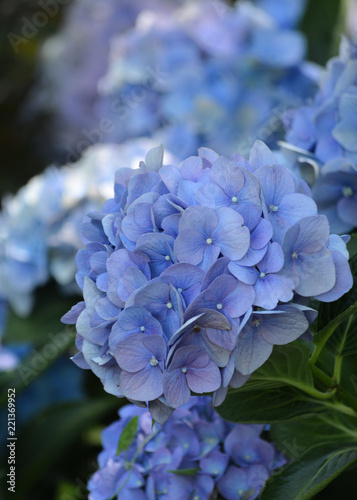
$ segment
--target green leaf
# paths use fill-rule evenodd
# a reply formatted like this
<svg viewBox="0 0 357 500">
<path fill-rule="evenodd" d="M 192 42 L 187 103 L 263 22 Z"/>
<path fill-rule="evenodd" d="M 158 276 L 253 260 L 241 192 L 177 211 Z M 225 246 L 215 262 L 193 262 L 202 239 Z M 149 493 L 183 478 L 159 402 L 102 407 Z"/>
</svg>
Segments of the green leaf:
<svg viewBox="0 0 357 500">
<path fill-rule="evenodd" d="M 16 465 L 17 479 L 16 498 L 23 499 L 30 489 L 39 482 L 49 468 L 62 456 L 65 451 L 71 447 L 80 445 L 82 434 L 105 415 L 110 414 L 120 406 L 116 397 L 109 396 L 93 401 L 79 401 L 54 406 L 38 415 L 22 430 L 17 439 L 16 452 L 17 460 Z"/>
<path fill-rule="evenodd" d="M 69 483 L 67 482 L 63 482 L 58 486 L 58 490 L 56 496 L 56 500 L 74 500 L 78 499 L 78 485 Z"/>
<path fill-rule="evenodd" d="M 307 39 L 308 49 L 307 60 L 315 62 L 323 66 L 331 56 L 337 55 L 340 37 L 339 36 L 344 30 L 343 24 L 345 18 L 342 18 L 342 7 L 344 0 L 314 0 L 307 3 L 304 16 L 301 23 L 301 28 Z M 324 16 L 319 15 L 323 10 Z"/>
<path fill-rule="evenodd" d="M 305 500 L 311 499 L 314 495 L 320 491 L 337 476 L 352 465 L 356 465 L 357 459 L 357 446 L 352 446 L 336 449 L 336 443 L 325 443 L 313 447 L 302 453 L 300 457 L 285 468 L 271 477 L 267 482 L 261 496 L 261 500 Z"/>
<path fill-rule="evenodd" d="M 217 410 L 222 418 L 237 422 L 265 423 L 282 422 L 304 417 L 324 410 L 321 404 L 317 399 L 321 393 L 314 388 L 312 375 L 309 363 L 310 350 L 306 346 L 295 344 L 283 346 L 275 346 L 272 354 L 262 367 L 255 371 L 245 385 L 238 389 L 229 390 L 228 394 L 223 404 Z"/>
<path fill-rule="evenodd" d="M 263 389 L 277 387 L 288 385 L 293 386 L 298 388 L 313 387 L 313 379 L 309 364 L 310 350 L 306 347 L 301 345 L 292 344 L 283 346 L 275 346 L 272 354 L 268 360 L 257 370 L 253 374 L 249 380 L 239 391 L 258 389 Z"/>
<path fill-rule="evenodd" d="M 314 342 L 317 347 L 313 354 L 312 359 L 317 358 L 317 356 L 321 351 L 322 346 L 326 345 L 328 340 L 333 343 L 332 345 L 340 345 L 344 336 L 344 331 L 345 330 L 341 329 L 338 336 L 337 333 L 337 329 L 341 324 L 347 320 L 357 312 L 357 301 L 352 305 L 350 306 L 337 316 L 332 318 L 324 328 L 317 333 L 314 337 Z M 350 353 L 353 353 L 354 338 L 351 344 L 348 340 L 346 349 L 349 349 Z M 336 332 L 336 339 L 331 339 L 331 336 Z M 335 303 L 331 303 L 331 307 L 332 305 Z M 319 310 L 319 315 L 321 314 Z M 331 343 L 329 344 L 331 347 Z"/>
<path fill-rule="evenodd" d="M 302 453 L 313 446 L 326 442 L 335 443 L 336 447 L 344 446 L 348 446 L 355 442 L 357 447 L 357 436 L 356 423 L 355 419 L 341 414 L 332 413 L 332 414 L 323 415 L 288 423 L 272 425 L 270 430 L 273 442 L 286 457 L 296 460 Z"/>
<path fill-rule="evenodd" d="M 176 475 L 189 476 L 195 476 L 197 472 L 198 472 L 202 469 L 198 468 L 190 468 L 186 469 L 170 470 L 167 470 L 168 473 L 172 473 Z"/>
<path fill-rule="evenodd" d="M 319 412 L 325 411 L 323 404 L 317 400 L 312 399 L 292 388 L 286 387 L 281 387 L 276 389 L 264 390 L 252 390 L 236 391 L 228 394 L 223 404 L 216 409 L 222 418 L 229 421 L 243 423 L 254 423 L 263 424 L 274 423 L 290 421 L 306 417 L 315 415 Z"/>
<path fill-rule="evenodd" d="M 135 416 L 130 419 L 128 423 L 124 428 L 120 436 L 116 456 L 120 455 L 122 451 L 127 451 L 134 440 L 138 429 L 138 425 L 139 417 Z"/>
<path fill-rule="evenodd" d="M 333 335 L 329 339 L 326 344 L 326 346 L 334 355 L 339 354 L 343 356 L 349 356 L 357 353 L 357 314 L 348 320 L 345 320 L 342 324 L 338 326 Z"/>
</svg>

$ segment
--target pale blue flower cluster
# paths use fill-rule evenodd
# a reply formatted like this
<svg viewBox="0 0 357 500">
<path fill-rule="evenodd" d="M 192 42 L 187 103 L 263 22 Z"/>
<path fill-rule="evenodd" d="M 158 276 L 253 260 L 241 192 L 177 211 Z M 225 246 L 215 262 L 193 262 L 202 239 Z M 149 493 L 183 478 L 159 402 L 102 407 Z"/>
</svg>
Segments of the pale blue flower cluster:
<svg viewBox="0 0 357 500">
<path fill-rule="evenodd" d="M 107 74 L 99 81 L 99 90 L 102 97 L 98 103 L 98 118 L 104 116 L 110 119 L 113 128 L 105 140 L 121 141 L 134 136 L 152 135 L 181 160 L 195 152 L 199 146 L 206 146 L 229 155 L 244 146 L 247 151 L 257 137 L 273 142 L 278 131 L 277 123 L 271 128 L 268 122 L 273 109 L 291 107 L 311 95 L 313 86 L 308 67 L 304 62 L 305 42 L 303 35 L 294 29 L 305 2 L 282 1 L 237 2 L 234 8 L 221 1 L 200 0 L 186 3 L 170 13 L 163 13 L 159 10 L 141 13 L 134 28 L 112 39 Z"/>
<path fill-rule="evenodd" d="M 199 396 L 178 410 L 162 427 L 156 423 L 152 428 L 152 420 L 149 411 L 131 405 L 123 407 L 119 412 L 120 420 L 113 423 L 102 432 L 103 450 L 98 457 L 99 469 L 88 481 L 89 500 L 108 500 L 114 498 L 125 500 L 180 500 L 191 498 L 195 500 L 208 500 L 213 492 L 219 492 L 222 498 L 229 500 L 253 500 L 257 498 L 267 479 L 277 467 L 284 465 L 285 459 L 271 444 L 260 437 L 264 426 L 232 424 L 221 419 L 210 406 L 208 398 Z M 134 418 L 138 418 L 136 434 L 134 429 L 133 440 L 128 449 L 118 453 L 118 446 L 127 426 L 132 424 Z"/>
<path fill-rule="evenodd" d="M 352 287 L 352 279 L 345 242 L 338 235 L 331 235 L 326 217 L 318 215 L 316 205 L 306 184 L 281 165 L 266 145 L 258 140 L 252 148 L 248 161 L 238 154 L 225 158 L 206 148 L 200 148 L 198 156 L 190 157 L 178 165 L 163 165 L 163 147 L 151 150 L 138 169 L 119 169 L 115 181 L 115 198 L 108 201 L 102 211 L 89 214 L 80 231 L 87 248 L 77 253 L 77 281 L 83 292 L 84 301 L 78 303 L 62 320 L 76 325 L 78 354 L 73 359 L 82 368 L 90 368 L 102 381 L 106 391 L 139 403 L 147 403 L 154 418 L 160 419 L 188 401 L 191 394 L 214 393 L 214 404 L 221 404 L 229 387 L 239 387 L 269 358 L 274 345 L 287 344 L 306 334 L 314 312 L 306 306 L 310 297 L 327 302 L 336 300 Z"/>
<path fill-rule="evenodd" d="M 283 150 L 293 156 L 293 160 L 298 159 L 297 166 L 301 166 L 301 173 L 309 175 L 309 179 L 312 186 L 312 195 L 318 206 L 320 212 L 328 217 L 332 230 L 340 234 L 351 231 L 357 224 L 357 48 L 355 44 L 343 38 L 340 48 L 339 56 L 331 59 L 327 65 L 326 71 L 320 85 L 320 89 L 312 103 L 301 107 L 287 113 L 285 120 L 287 129 L 286 140 L 288 144 L 283 143 Z"/>
<path fill-rule="evenodd" d="M 0 219 L 0 326 L 2 331 L 7 303 L 20 315 L 25 316 L 31 312 L 36 288 L 48 282 L 52 276 L 63 289 L 79 293 L 74 278 L 76 270 L 75 255 L 82 244 L 79 235 L 79 228 L 85 214 L 89 211 L 98 210 L 112 192 L 112 181 L 115 171 L 123 165 L 135 165 L 150 145 L 150 141 L 143 139 L 120 145 L 98 145 L 88 149 L 80 161 L 73 165 L 60 168 L 53 166 L 46 169 L 44 173 L 31 179 L 17 194 L 4 199 Z"/>
<path fill-rule="evenodd" d="M 67 160 L 78 159 L 84 148 L 100 140 L 100 136 L 94 140 L 91 133 L 94 129 L 105 134 L 105 127 L 102 128 L 94 111 L 94 106 L 98 98 L 97 83 L 106 71 L 109 48 L 112 37 L 124 32 L 134 25 L 140 12 L 146 9 L 159 9 L 164 13 L 171 10 L 180 0 L 174 0 L 172 5 L 165 0 L 74 0 L 67 7 L 62 27 L 57 34 L 47 39 L 41 49 L 38 66 L 39 80 L 35 86 L 28 105 L 28 110 L 46 112 L 51 118 L 47 116 L 45 133 L 51 131 L 54 150 L 67 152 Z"/>
</svg>

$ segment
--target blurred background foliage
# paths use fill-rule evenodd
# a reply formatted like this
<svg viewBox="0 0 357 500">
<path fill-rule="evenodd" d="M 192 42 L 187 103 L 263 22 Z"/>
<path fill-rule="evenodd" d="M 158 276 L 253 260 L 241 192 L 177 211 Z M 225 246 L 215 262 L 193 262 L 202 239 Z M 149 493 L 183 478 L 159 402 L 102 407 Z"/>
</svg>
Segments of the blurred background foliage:
<svg viewBox="0 0 357 500">
<path fill-rule="evenodd" d="M 105 394 L 98 379 L 89 372 L 84 372 L 83 394 L 72 401 L 53 403 L 25 423 L 17 433 L 16 464 L 17 494 L 9 494 L 6 490 L 6 475 L 9 468 L 5 462 L 0 468 L 0 474 L 3 490 L 0 494 L 0 498 L 11 498 L 25 500 L 78 500 L 87 498 L 85 484 L 96 468 L 96 458 L 100 450 L 100 430 L 116 419 L 118 407 L 126 402 Z M 38 50 L 42 43 L 59 28 L 64 13 L 70 2 L 60 7 L 58 14 L 49 18 L 49 22 L 15 52 L 8 39 L 8 33 L 21 33 L 24 18 L 31 19 L 39 9 L 38 0 L 2 0 L 0 4 L 0 29 L 3 41 L 0 47 L 1 70 L 0 85 L 0 118 L 1 176 L 0 195 L 16 191 L 34 175 L 42 171 L 52 160 L 41 154 L 36 132 L 45 124 L 46 116 L 26 121 L 22 110 L 36 78 L 36 67 Z M 301 23 L 301 30 L 306 34 L 308 42 L 308 60 L 324 65 L 330 56 L 337 54 L 340 34 L 345 31 L 345 2 L 341 0 L 309 0 L 306 11 Z M 32 366 L 32 356 L 42 350 L 49 339 L 44 337 L 43 332 L 60 333 L 64 327 L 57 321 L 75 301 L 72 297 L 57 303 L 55 299 L 57 293 L 52 282 L 37 291 L 37 305 L 31 318 L 21 319 L 14 316 L 10 317 L 5 336 L 14 341 L 25 341 L 30 336 L 35 350 L 30 352 L 25 362 Z M 334 498 L 343 491 L 343 498 L 352 498 L 355 491 L 353 472 L 344 475 L 315 498 L 320 500 Z M 2 391 L 0 396 L 2 403 L 6 402 L 7 387 L 16 387 L 16 396 L 18 400 L 27 387 L 22 378 L 2 373 L 0 379 Z M 67 355 L 68 346 L 73 346 L 74 328 L 71 334 L 67 332 L 68 345 L 64 346 L 66 364 L 71 364 Z M 51 362 L 35 373 L 39 381 L 50 369 Z M 4 407 L 0 415 L 1 425 L 5 424 Z M 3 446 L 0 459 L 5 459 Z M 75 352 L 74 347 L 70 347 L 68 352 Z"/>
</svg>

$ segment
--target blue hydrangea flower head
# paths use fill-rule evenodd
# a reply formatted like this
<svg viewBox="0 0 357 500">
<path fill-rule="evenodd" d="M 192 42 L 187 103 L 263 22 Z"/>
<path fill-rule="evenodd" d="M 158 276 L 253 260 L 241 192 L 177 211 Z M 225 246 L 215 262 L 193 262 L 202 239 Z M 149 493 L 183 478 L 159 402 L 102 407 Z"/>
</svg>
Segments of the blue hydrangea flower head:
<svg viewBox="0 0 357 500">
<path fill-rule="evenodd" d="M 269 358 L 274 346 L 292 342 L 307 332 L 313 315 L 305 305 L 310 297 L 327 302 L 336 300 L 352 287 L 352 279 L 345 242 L 338 235 L 331 235 L 326 217 L 318 214 L 308 186 L 282 165 L 264 143 L 256 141 L 247 160 L 235 153 L 231 158 L 220 157 L 212 150 L 200 148 L 198 156 L 189 158 L 177 165 L 164 165 L 162 146 L 151 150 L 136 170 L 121 169 L 116 173 L 115 196 L 104 205 L 103 211 L 89 214 L 82 226 L 82 237 L 86 247 L 77 254 L 77 281 L 83 292 L 83 300 L 64 316 L 63 322 L 76 324 L 78 353 L 72 358 L 81 368 L 90 368 L 101 380 L 106 391 L 148 407 L 154 418 L 163 421 L 176 409 L 188 402 L 192 394 L 214 393 L 214 405 L 222 402 L 229 387 L 239 387 Z"/>
<path fill-rule="evenodd" d="M 183 406 L 163 425 L 156 424 L 152 427 L 150 413 L 145 409 L 132 405 L 124 406 L 119 412 L 120 419 L 102 431 L 103 450 L 98 457 L 99 470 L 95 472 L 88 482 L 89 500 L 109 500 L 110 498 L 162 500 L 180 500 L 188 498 L 207 500 L 218 491 L 224 499 L 248 498 L 252 500 L 257 498 L 265 483 L 276 467 L 285 464 L 285 458 L 269 443 L 260 436 L 264 426 L 231 424 L 221 419 L 209 405 L 209 397 L 198 397 Z M 137 419 L 137 429 L 127 450 L 118 453 L 118 444 L 123 431 Z M 192 475 L 183 475 L 171 472 L 190 469 L 195 473 Z"/>
<path fill-rule="evenodd" d="M 296 167 L 300 167 L 300 174 L 306 177 L 312 187 L 312 195 L 318 206 L 321 214 L 325 214 L 328 218 L 333 231 L 339 234 L 351 231 L 357 224 L 357 120 L 356 116 L 357 104 L 357 49 L 354 43 L 344 38 L 341 43 L 339 56 L 331 59 L 327 65 L 324 77 L 321 81 L 319 90 L 312 103 L 288 112 L 285 118 L 287 144 L 283 143 L 283 152 L 288 153 Z"/>
<path fill-rule="evenodd" d="M 170 12 L 159 10 L 142 13 L 134 27 L 113 38 L 106 74 L 99 81 L 98 119 L 104 116 L 111 119 L 113 130 L 103 139 L 119 142 L 131 137 L 152 136 L 180 159 L 194 154 L 200 144 L 230 154 L 244 146 L 247 150 L 258 136 L 274 143 L 279 127 L 269 125 L 272 109 L 296 106 L 312 94 L 314 77 L 309 72 L 305 61 L 305 39 L 295 28 L 305 2 L 285 1 L 283 9 L 275 1 L 237 2 L 233 8 L 224 2 L 211 2 L 207 0 L 199 0 L 194 2 L 183 2 Z"/>
</svg>

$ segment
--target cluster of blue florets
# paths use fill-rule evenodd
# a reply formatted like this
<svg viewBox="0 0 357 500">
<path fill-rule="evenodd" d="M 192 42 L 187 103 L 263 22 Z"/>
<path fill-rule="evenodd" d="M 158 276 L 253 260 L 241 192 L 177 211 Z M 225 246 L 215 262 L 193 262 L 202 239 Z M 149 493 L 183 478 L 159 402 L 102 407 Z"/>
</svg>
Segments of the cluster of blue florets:
<svg viewBox="0 0 357 500">
<path fill-rule="evenodd" d="M 345 241 L 337 235 L 330 235 L 327 217 L 318 215 L 316 205 L 305 182 L 277 163 L 276 158 L 262 142 L 256 141 L 248 161 L 236 153 L 229 159 L 201 147 L 198 156 L 186 159 L 178 166 L 162 164 L 163 152 L 161 147 L 150 151 L 137 170 L 122 168 L 116 173 L 115 198 L 105 204 L 103 211 L 90 214 L 82 226 L 82 238 L 87 247 L 77 253 L 77 282 L 83 290 L 84 301 L 76 305 L 63 319 L 66 323 L 76 323 L 78 353 L 73 360 L 81 367 L 91 369 L 102 380 L 105 390 L 141 404 L 147 403 L 152 414 L 158 421 L 189 400 L 191 394 L 214 393 L 214 404 L 221 404 L 229 387 L 239 387 L 268 359 L 275 344 L 287 344 L 308 333 L 309 323 L 315 313 L 306 306 L 310 296 L 322 301 L 334 301 L 352 287 L 352 281 Z"/>
<path fill-rule="evenodd" d="M 172 4 L 164 0 L 85 0 L 76 0 L 68 5 L 59 32 L 47 39 L 40 50 L 39 65 L 39 79 L 34 88 L 27 106 L 33 113 L 46 112 L 46 129 L 42 132 L 47 135 L 50 130 L 53 153 L 66 151 L 67 159 L 78 158 L 85 147 L 101 140 L 98 136 L 94 139 L 95 134 L 106 133 L 107 129 L 101 126 L 100 119 L 96 114 L 95 107 L 98 100 L 98 81 L 106 73 L 110 43 L 112 38 L 134 26 L 138 16 L 144 9 L 160 10 L 164 16 L 173 9 L 180 0 L 175 0 Z"/>
<path fill-rule="evenodd" d="M 85 147 L 97 141 L 119 143 L 134 137 L 150 136 L 181 159 L 195 153 L 200 145 L 231 153 L 236 150 L 248 149 L 257 137 L 272 144 L 282 131 L 281 123 L 270 126 L 272 110 L 280 115 L 282 109 L 299 106 L 303 100 L 311 96 L 315 87 L 316 71 L 305 60 L 305 38 L 296 28 L 305 6 L 304 0 L 259 0 L 239 2 L 233 7 L 224 1 L 197 0 L 193 1 L 139 0 L 135 2 L 128 0 L 77 0 L 69 8 L 62 28 L 57 35 L 47 40 L 41 52 L 40 69 L 40 82 L 31 97 L 29 107 L 51 113 L 54 117 L 45 133 L 51 130 L 53 148 L 63 155 L 65 148 L 68 160 L 79 156 Z"/>
<path fill-rule="evenodd" d="M 89 500 L 127 499 L 152 500 L 159 498 L 163 500 L 179 500 L 191 498 L 195 500 L 207 500 L 214 491 L 218 491 L 224 499 L 233 500 L 240 498 L 251 500 L 257 498 L 266 481 L 276 468 L 284 465 L 286 459 L 268 442 L 259 436 L 264 429 L 262 425 L 238 425 L 223 421 L 209 405 L 209 398 L 200 397 L 181 408 L 162 426 L 155 424 L 152 428 L 152 418 L 147 410 L 132 405 L 123 407 L 119 412 L 120 420 L 112 424 L 102 432 L 103 450 L 98 457 L 99 469 L 88 481 Z M 125 428 L 133 424 L 137 417 L 137 430 L 128 449 L 119 452 L 121 436 L 125 436 Z"/>
<path fill-rule="evenodd" d="M 274 108 L 292 107 L 311 95 L 314 88 L 312 75 L 305 62 L 305 40 L 303 35 L 294 29 L 303 10 L 304 2 L 280 2 L 280 10 L 275 1 L 238 2 L 231 8 L 225 2 L 201 1 L 183 3 L 171 12 L 143 12 L 133 28 L 113 38 L 106 75 L 99 82 L 98 116 L 108 116 L 113 126 L 111 132 L 106 135 L 106 140 L 122 141 L 131 137 L 155 134 L 155 138 L 163 143 L 165 148 L 182 159 L 194 153 L 200 145 L 231 154 L 244 145 L 247 150 L 256 138 L 275 139 L 275 131 L 268 131 L 267 123 Z"/>
<path fill-rule="evenodd" d="M 312 195 L 318 206 L 320 213 L 324 213 L 328 217 L 332 230 L 340 234 L 350 231 L 357 226 L 357 90 L 357 46 L 345 39 L 341 43 L 339 56 L 331 59 L 328 63 L 326 71 L 320 85 L 320 89 L 312 103 L 301 107 L 288 113 L 285 118 L 287 130 L 286 139 L 293 147 L 285 144 L 283 149 L 292 151 L 303 167 L 302 171 L 309 174 L 312 187 Z"/>
</svg>

